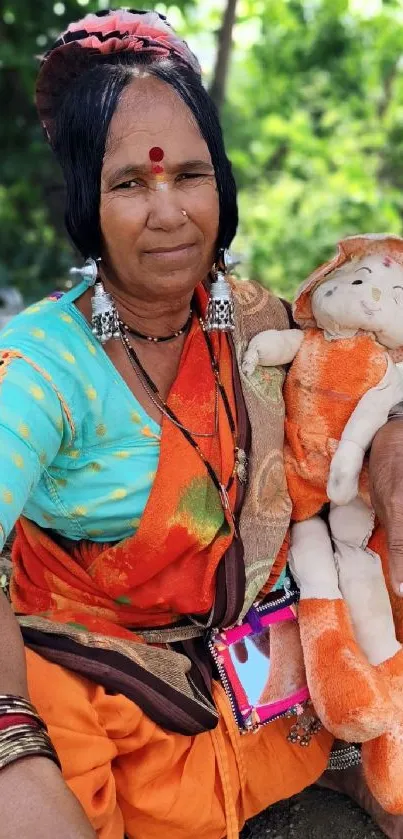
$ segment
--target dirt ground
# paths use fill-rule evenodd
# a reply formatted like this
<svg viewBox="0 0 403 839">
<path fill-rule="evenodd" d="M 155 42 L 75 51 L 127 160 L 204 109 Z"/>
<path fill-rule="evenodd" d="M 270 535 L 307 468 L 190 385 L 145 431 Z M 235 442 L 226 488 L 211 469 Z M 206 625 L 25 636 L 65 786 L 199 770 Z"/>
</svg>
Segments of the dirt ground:
<svg viewBox="0 0 403 839">
<path fill-rule="evenodd" d="M 294 798 L 277 804 L 249 823 L 242 833 L 242 839 L 381 839 L 385 836 L 355 804 L 345 797 L 329 791 L 312 787 Z"/>
</svg>

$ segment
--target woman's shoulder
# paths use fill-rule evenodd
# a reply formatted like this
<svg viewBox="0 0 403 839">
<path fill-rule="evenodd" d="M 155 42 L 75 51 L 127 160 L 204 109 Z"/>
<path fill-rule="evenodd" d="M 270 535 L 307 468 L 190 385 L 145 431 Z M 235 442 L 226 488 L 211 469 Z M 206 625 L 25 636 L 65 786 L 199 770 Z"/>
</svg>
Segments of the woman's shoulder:
<svg viewBox="0 0 403 839">
<path fill-rule="evenodd" d="M 230 280 L 234 298 L 236 317 L 243 339 L 249 341 L 251 337 L 261 331 L 272 329 L 280 330 L 289 328 L 290 324 L 289 313 L 285 303 L 271 291 L 256 281 L 250 280 Z"/>
<path fill-rule="evenodd" d="M 10 320 L 0 331 L 0 345 L 3 346 L 11 342 L 22 341 L 31 337 L 41 340 L 46 340 L 47 334 L 60 330 L 60 321 L 63 317 L 66 318 L 66 307 L 63 294 L 56 293 L 46 296 L 40 300 L 33 303 L 24 309 Z"/>
<path fill-rule="evenodd" d="M 76 388 L 85 374 L 93 375 L 97 360 L 98 350 L 89 327 L 72 302 L 69 293 L 65 295 L 52 294 L 33 304 L 13 318 L 0 332 L 0 354 L 6 352 L 24 359 L 54 380 L 56 386 L 69 392 Z"/>
<path fill-rule="evenodd" d="M 0 332 L 0 347 L 9 349 L 30 346 L 38 348 L 43 348 L 56 339 L 62 350 L 64 344 L 70 345 L 77 342 L 78 338 L 82 344 L 84 338 L 92 344 L 91 333 L 82 316 L 73 304 L 74 300 L 70 292 L 66 294 L 55 292 L 32 304 L 10 320 Z"/>
</svg>

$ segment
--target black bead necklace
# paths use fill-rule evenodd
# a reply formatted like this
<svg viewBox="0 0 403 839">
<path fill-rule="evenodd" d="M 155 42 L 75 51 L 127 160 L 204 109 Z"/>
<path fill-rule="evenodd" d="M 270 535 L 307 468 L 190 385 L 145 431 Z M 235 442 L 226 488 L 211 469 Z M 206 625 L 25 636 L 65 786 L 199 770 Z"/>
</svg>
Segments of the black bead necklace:
<svg viewBox="0 0 403 839">
<path fill-rule="evenodd" d="M 216 433 L 195 435 L 181 423 L 175 413 L 160 395 L 158 388 L 142 365 L 123 328 L 123 323 L 120 328 L 122 342 L 132 366 L 145 391 L 151 400 L 166 417 L 170 419 L 197 453 L 204 464 L 211 479 L 219 494 L 224 512 L 230 519 L 234 527 L 235 533 L 237 533 L 236 525 L 228 494 L 233 484 L 235 475 L 239 473 L 237 469 L 240 451 L 237 446 L 236 433 L 236 426 L 227 394 L 220 378 L 219 368 L 209 334 L 205 330 L 203 322 L 199 317 L 200 324 L 210 357 L 211 366 L 216 384 L 216 423 L 218 432 L 218 393 L 221 396 L 234 443 L 234 468 L 226 485 L 223 484 L 212 466 L 203 453 L 194 436 L 212 437 Z"/>
<path fill-rule="evenodd" d="M 120 325 L 125 331 L 134 336 L 143 340 L 153 343 L 162 343 L 171 341 L 185 333 L 191 324 L 193 313 L 191 309 L 186 321 L 181 328 L 167 336 L 152 336 L 144 334 L 129 326 L 122 320 L 119 321 Z"/>
</svg>

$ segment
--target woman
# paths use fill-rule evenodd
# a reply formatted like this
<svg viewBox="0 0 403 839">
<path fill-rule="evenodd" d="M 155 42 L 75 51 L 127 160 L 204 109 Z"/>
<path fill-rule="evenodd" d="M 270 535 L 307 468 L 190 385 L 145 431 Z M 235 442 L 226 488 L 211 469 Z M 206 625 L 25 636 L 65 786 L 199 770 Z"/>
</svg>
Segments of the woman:
<svg viewBox="0 0 403 839">
<path fill-rule="evenodd" d="M 237 226 L 236 191 L 214 109 L 202 86 L 196 59 L 157 14 L 121 12 L 92 14 L 70 27 L 45 57 L 38 81 L 37 104 L 45 132 L 63 169 L 67 187 L 66 224 L 71 237 L 88 263 L 83 280 L 68 294 L 52 296 L 18 316 L 0 337 L 2 384 L 1 454 L 3 462 L 1 525 L 4 538 L 18 518 L 11 597 L 25 638 L 29 696 L 47 726 L 68 784 L 100 839 L 153 838 L 165 831 L 170 839 L 236 837 L 244 821 L 271 803 L 294 793 L 320 778 L 327 764 L 333 738 L 322 730 L 305 750 L 288 743 L 289 721 L 283 719 L 241 739 L 223 689 L 213 678 L 204 640 L 209 627 L 235 624 L 259 595 L 273 588 L 284 568 L 289 506 L 281 459 L 283 414 L 280 371 L 248 383 L 238 372 L 237 361 L 251 335 L 267 327 L 285 328 L 289 320 L 281 302 L 248 282 L 234 287 L 235 322 L 234 343 L 224 330 L 208 332 L 204 326 L 211 275 L 219 300 L 209 304 L 210 317 L 231 317 L 222 250 L 230 245 Z M 43 766 L 43 787 L 59 806 L 60 833 L 84 839 L 93 832 L 51 763 L 38 756 L 31 762 Z M 386 504 L 399 465 L 390 448 L 402 434 L 398 420 L 382 432 L 384 439 L 374 449 L 377 505 Z M 3 797 L 26 778 L 30 762 L 23 759 L 3 772 Z M 21 662 L 13 674 L 4 669 L 4 693 L 27 695 Z M 32 792 L 32 812 L 39 812 L 41 797 L 38 785 Z M 34 836 L 32 822 L 14 835 Z M 398 557 L 393 567 L 395 585 L 399 591 Z M 249 458 L 249 481 L 245 484 L 245 451 Z"/>
</svg>

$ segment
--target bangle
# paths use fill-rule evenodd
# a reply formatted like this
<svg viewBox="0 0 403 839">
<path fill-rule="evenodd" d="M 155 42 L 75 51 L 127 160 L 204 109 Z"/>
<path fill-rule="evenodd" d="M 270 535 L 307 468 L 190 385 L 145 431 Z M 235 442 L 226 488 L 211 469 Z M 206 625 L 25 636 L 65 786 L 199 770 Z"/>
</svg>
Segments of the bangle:
<svg viewBox="0 0 403 839">
<path fill-rule="evenodd" d="M 46 726 L 44 722 L 33 705 L 27 700 L 20 696 L 5 694 L 0 694 L 0 718 L 9 715 L 21 714 L 24 716 L 29 717 L 37 721 L 40 726 L 46 728 Z"/>
<path fill-rule="evenodd" d="M 0 735 L 1 737 L 1 732 L 6 730 L 9 728 L 16 727 L 22 724 L 29 725 L 32 727 L 37 728 L 39 723 L 33 718 L 27 714 L 19 713 L 21 714 L 15 713 L 13 714 L 9 713 L 0 716 Z"/>
<path fill-rule="evenodd" d="M 7 739 L 0 738 L 0 770 L 12 763 L 29 756 L 40 756 L 45 757 L 51 760 L 61 769 L 60 763 L 53 745 L 46 731 L 38 730 L 33 730 L 30 726 L 28 731 L 22 731 L 20 726 L 19 730 L 15 732 L 15 736 Z"/>
<path fill-rule="evenodd" d="M 337 747 L 331 751 L 328 764 L 327 769 L 331 771 L 341 771 L 361 764 L 361 752 L 359 746 L 354 744 L 345 744 L 347 745 Z"/>
<path fill-rule="evenodd" d="M 50 739 L 45 723 L 31 703 L 22 697 L 11 695 L 0 695 L 0 770 L 11 763 L 28 756 L 42 756 L 52 760 L 61 770 L 61 765 L 54 747 Z"/>
<path fill-rule="evenodd" d="M 40 716 L 34 706 L 26 699 L 20 696 L 5 694 L 0 694 L 0 718 L 9 715 L 21 714 L 29 717 L 36 721 L 38 725 L 46 730 L 46 724 Z"/>
</svg>

